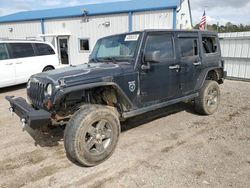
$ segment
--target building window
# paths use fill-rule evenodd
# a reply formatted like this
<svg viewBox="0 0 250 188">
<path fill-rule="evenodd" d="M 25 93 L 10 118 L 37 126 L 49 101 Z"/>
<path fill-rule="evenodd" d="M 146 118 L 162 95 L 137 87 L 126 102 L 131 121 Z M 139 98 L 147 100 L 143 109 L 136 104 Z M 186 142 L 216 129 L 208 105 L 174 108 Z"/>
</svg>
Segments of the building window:
<svg viewBox="0 0 250 188">
<path fill-rule="evenodd" d="M 80 52 L 89 52 L 90 51 L 89 40 L 90 39 L 79 39 L 79 44 L 80 48 L 79 46 Z"/>
</svg>

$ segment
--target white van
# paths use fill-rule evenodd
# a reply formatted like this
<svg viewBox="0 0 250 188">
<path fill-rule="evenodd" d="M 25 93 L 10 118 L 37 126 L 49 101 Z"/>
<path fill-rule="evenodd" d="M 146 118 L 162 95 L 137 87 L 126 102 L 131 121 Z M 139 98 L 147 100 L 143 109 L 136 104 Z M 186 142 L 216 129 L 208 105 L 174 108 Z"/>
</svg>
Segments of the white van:
<svg viewBox="0 0 250 188">
<path fill-rule="evenodd" d="M 60 64 L 59 62 L 58 55 L 55 50 L 53 46 L 49 43 L 37 41 L 25 41 L 9 40 L 4 41 L 0 41 L 0 88 L 25 83 L 27 82 L 31 75 L 35 74 L 40 72 L 47 71 L 57 68 Z"/>
</svg>

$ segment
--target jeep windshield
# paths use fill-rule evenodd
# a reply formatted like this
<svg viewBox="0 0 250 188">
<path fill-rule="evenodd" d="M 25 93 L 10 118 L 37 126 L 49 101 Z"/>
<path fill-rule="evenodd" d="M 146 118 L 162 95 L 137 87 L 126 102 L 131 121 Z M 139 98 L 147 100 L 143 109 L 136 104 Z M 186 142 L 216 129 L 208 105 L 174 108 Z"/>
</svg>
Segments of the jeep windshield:
<svg viewBox="0 0 250 188">
<path fill-rule="evenodd" d="M 140 33 L 133 33 L 129 34 L 125 34 L 108 37 L 98 40 L 92 53 L 90 57 L 90 62 L 112 62 L 114 63 L 127 61 L 130 62 L 134 59 L 140 39 Z"/>
</svg>

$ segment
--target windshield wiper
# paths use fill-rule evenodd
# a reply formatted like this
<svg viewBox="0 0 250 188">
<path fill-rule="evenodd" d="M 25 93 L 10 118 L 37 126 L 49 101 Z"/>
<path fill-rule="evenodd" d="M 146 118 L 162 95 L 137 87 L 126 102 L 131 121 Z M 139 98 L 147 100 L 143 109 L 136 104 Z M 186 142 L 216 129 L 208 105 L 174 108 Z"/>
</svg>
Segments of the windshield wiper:
<svg viewBox="0 0 250 188">
<path fill-rule="evenodd" d="M 90 61 L 92 62 L 99 63 L 100 61 L 96 58 L 91 58 Z"/>
<path fill-rule="evenodd" d="M 114 63 L 115 65 L 117 63 L 117 59 L 115 57 L 109 56 L 110 57 L 106 57 L 98 58 L 99 61 L 110 62 Z"/>
</svg>

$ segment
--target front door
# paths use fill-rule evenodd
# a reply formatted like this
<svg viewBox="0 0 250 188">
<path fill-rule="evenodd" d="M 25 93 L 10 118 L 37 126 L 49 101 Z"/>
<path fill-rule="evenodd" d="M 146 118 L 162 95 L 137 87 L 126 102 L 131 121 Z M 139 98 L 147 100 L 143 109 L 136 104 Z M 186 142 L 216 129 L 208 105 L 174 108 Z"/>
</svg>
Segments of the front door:
<svg viewBox="0 0 250 188">
<path fill-rule="evenodd" d="M 6 86 L 13 85 L 15 82 L 15 63 L 10 58 L 7 48 L 6 44 L 0 44 L 0 87 L 4 87 Z"/>
<path fill-rule="evenodd" d="M 161 32 L 157 34 L 148 34 L 145 45 L 144 54 L 155 51 L 160 51 L 160 62 L 156 63 L 150 63 L 146 70 L 144 65 L 148 62 L 142 62 L 141 65 L 140 76 L 141 102 L 145 105 L 149 105 L 154 103 L 159 100 L 172 99 L 176 98 L 180 95 L 179 82 L 179 66 L 176 62 L 175 50 L 174 39 L 173 35 L 170 33 Z"/>
<path fill-rule="evenodd" d="M 68 37 L 58 37 L 58 48 L 59 46 L 58 51 L 60 52 L 58 52 L 61 63 L 62 64 L 69 64 L 69 52 L 68 45 L 69 47 L 68 43 L 69 39 Z"/>
<path fill-rule="evenodd" d="M 198 32 L 197 34 L 193 34 L 190 36 L 180 36 L 178 40 L 179 48 L 178 48 L 180 56 L 180 63 L 181 67 L 180 72 L 180 79 L 182 95 L 186 95 L 194 93 L 196 89 L 195 87 L 196 87 L 197 80 L 201 71 L 201 67 L 202 65 L 200 56 Z"/>
</svg>

